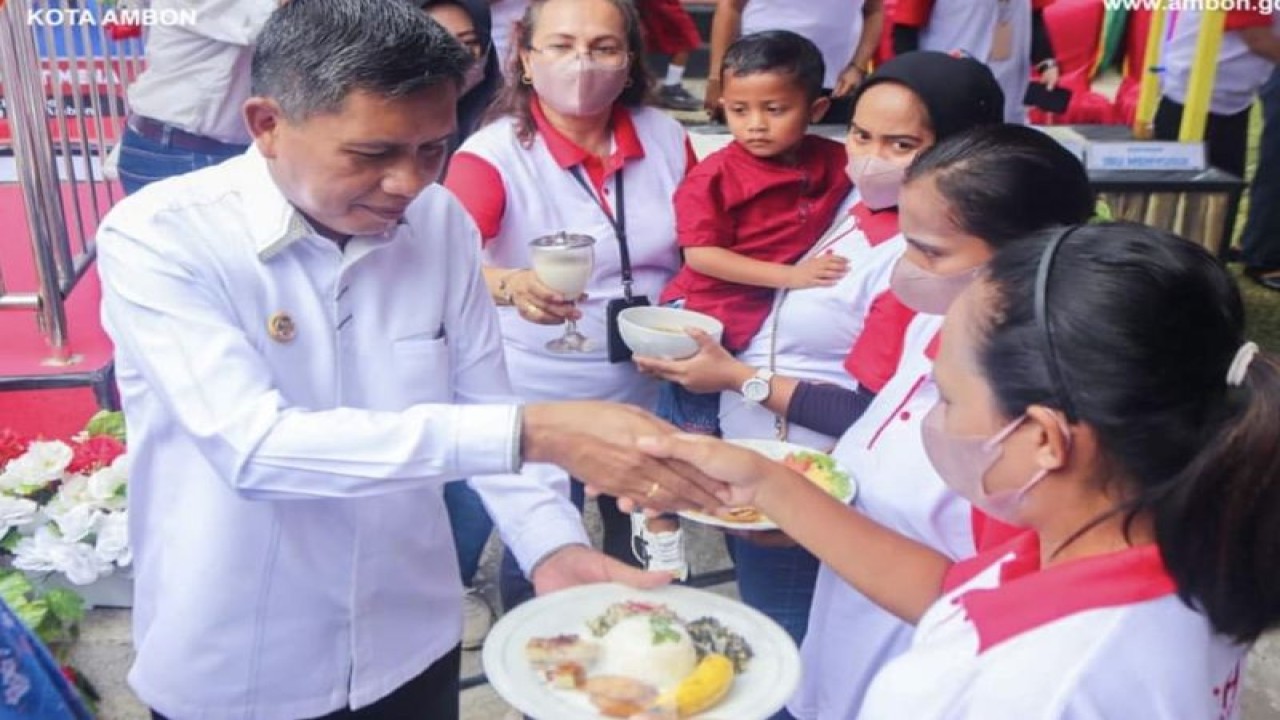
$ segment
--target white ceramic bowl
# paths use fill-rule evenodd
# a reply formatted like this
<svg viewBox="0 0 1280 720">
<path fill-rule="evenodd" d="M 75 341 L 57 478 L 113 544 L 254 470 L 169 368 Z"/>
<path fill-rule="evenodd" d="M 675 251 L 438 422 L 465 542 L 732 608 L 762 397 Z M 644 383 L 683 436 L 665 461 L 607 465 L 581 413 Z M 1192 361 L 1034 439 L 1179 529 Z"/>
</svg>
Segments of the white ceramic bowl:
<svg viewBox="0 0 1280 720">
<path fill-rule="evenodd" d="M 697 353 L 697 342 L 684 331 L 686 327 L 698 328 L 709 334 L 719 343 L 723 334 L 723 324 L 715 318 L 698 312 L 667 307 L 644 306 L 628 308 L 620 312 L 618 318 L 619 330 L 623 340 L 636 356 L 669 359 L 684 359 Z"/>
</svg>

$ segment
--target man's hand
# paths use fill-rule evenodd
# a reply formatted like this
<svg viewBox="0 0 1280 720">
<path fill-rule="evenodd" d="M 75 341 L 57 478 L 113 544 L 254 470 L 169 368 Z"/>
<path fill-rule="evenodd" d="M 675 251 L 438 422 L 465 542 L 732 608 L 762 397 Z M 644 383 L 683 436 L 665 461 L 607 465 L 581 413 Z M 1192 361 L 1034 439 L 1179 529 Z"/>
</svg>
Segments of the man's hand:
<svg viewBox="0 0 1280 720">
<path fill-rule="evenodd" d="M 605 402 L 585 401 L 531 404 L 525 407 L 522 435 L 523 459 L 532 462 L 545 462 L 559 465 L 593 491 L 631 500 L 633 504 L 656 510 L 710 509 L 721 506 L 729 491 L 724 484 L 713 480 L 683 462 L 659 460 L 640 451 L 636 446 L 637 438 L 675 433 L 676 428 L 633 406 Z"/>
<path fill-rule="evenodd" d="M 834 98 L 842 98 L 851 94 L 866 77 L 866 72 L 860 67 L 853 63 L 849 63 L 844 69 L 839 76 L 832 94 Z"/>
<path fill-rule="evenodd" d="M 582 545 L 570 545 L 555 551 L 544 559 L 534 568 L 531 579 L 538 595 L 542 595 L 578 585 L 605 582 L 615 582 L 642 589 L 656 588 L 669 583 L 672 578 L 669 573 L 644 571 L 627 565 L 596 550 Z"/>
<path fill-rule="evenodd" d="M 721 103 L 722 91 L 721 81 L 717 79 L 708 79 L 706 86 L 703 107 L 710 120 L 714 122 L 724 122 L 724 110 Z"/>
<path fill-rule="evenodd" d="M 757 504 L 757 497 L 766 487 L 784 485 L 787 481 L 809 482 L 793 470 L 754 451 L 707 436 L 675 434 L 643 438 L 637 443 L 641 450 L 655 458 L 681 461 L 695 467 L 710 477 L 728 484 L 731 490 L 726 499 L 726 505 L 733 507 Z"/>
</svg>

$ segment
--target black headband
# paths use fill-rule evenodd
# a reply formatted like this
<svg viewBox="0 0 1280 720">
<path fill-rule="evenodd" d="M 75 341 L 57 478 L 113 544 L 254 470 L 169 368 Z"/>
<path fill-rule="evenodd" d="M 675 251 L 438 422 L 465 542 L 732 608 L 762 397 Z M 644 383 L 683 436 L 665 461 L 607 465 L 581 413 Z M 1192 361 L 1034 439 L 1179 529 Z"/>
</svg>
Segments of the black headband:
<svg viewBox="0 0 1280 720">
<path fill-rule="evenodd" d="M 1048 315 L 1048 282 L 1054 260 L 1059 248 L 1068 237 L 1082 226 L 1074 225 L 1063 229 L 1046 247 L 1040 259 L 1037 271 L 1034 302 L 1034 309 L 1037 325 L 1041 328 L 1044 341 L 1044 353 L 1055 395 L 1068 422 L 1076 422 L 1077 418 L 1074 404 L 1066 387 L 1057 358 L 1053 328 Z"/>
</svg>

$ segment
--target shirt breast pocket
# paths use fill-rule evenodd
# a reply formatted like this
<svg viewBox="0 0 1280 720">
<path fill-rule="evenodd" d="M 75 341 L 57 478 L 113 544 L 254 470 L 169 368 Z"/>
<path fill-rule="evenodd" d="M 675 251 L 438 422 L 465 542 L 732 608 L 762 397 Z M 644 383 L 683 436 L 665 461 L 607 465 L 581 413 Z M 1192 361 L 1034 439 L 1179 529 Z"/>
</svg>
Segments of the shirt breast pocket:
<svg viewBox="0 0 1280 720">
<path fill-rule="evenodd" d="M 451 352 L 448 337 L 442 334 L 419 334 L 393 341 L 391 352 L 394 376 L 397 382 L 392 390 L 398 396 L 390 399 L 399 408 L 422 403 L 447 403 L 453 400 L 453 386 Z"/>
</svg>

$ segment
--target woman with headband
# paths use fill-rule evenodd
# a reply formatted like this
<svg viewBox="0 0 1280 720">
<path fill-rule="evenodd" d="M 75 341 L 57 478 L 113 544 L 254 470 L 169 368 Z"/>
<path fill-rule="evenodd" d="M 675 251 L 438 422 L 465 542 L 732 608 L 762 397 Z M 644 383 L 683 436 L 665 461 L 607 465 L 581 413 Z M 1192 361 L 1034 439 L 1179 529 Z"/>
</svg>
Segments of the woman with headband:
<svg viewBox="0 0 1280 720">
<path fill-rule="evenodd" d="M 739 449 L 705 440 L 650 442 L 651 453 L 688 459 L 715 476 L 739 485 L 741 501 L 755 503 L 869 597 L 917 628 L 911 648 L 877 675 L 857 718 L 1047 718 L 1070 717 L 1227 718 L 1237 717 L 1244 659 L 1250 644 L 1280 618 L 1280 378 L 1275 361 L 1245 339 L 1242 297 L 1229 273 L 1203 248 L 1162 231 L 1129 224 L 1104 224 L 1043 232 L 999 251 L 980 281 L 958 299 L 947 315 L 935 372 L 941 398 L 923 422 L 924 449 L 948 486 L 989 515 L 1022 529 L 1017 536 L 959 563 L 831 500 L 791 472 Z"/>
</svg>

